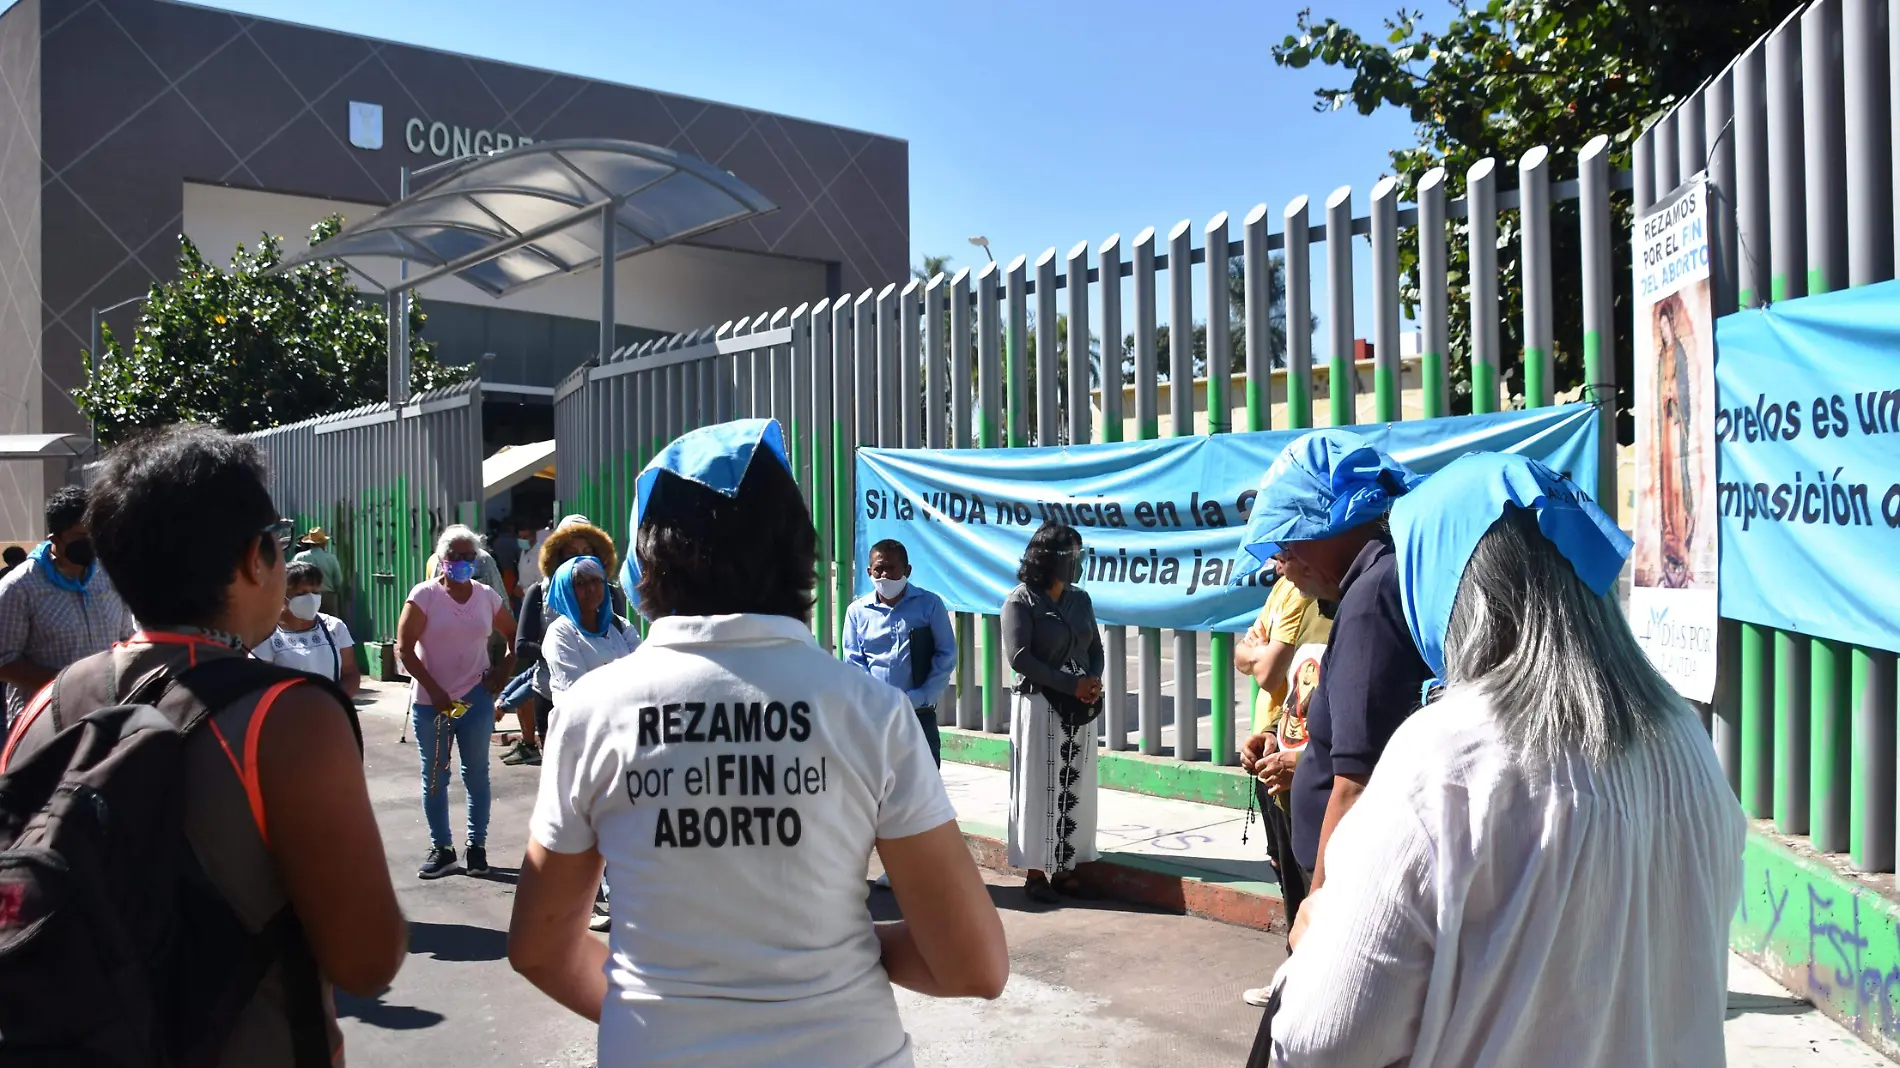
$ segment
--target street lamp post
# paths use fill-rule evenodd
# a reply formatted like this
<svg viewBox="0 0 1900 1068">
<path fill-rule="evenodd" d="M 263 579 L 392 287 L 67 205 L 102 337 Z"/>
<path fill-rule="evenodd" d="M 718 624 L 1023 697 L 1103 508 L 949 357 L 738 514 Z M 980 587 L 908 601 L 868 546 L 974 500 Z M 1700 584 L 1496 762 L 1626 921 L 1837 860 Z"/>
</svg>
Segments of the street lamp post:
<svg viewBox="0 0 1900 1068">
<path fill-rule="evenodd" d="M 87 364 L 89 383 L 95 380 L 101 363 L 102 327 L 102 316 L 116 310 L 149 299 L 149 291 L 105 307 L 91 309 L 91 347 L 89 351 Z M 92 445 L 95 451 L 98 443 L 96 417 L 89 416 L 89 422 Z"/>
<path fill-rule="evenodd" d="M 982 248 L 989 260 L 993 265 L 996 261 L 990 248 L 990 241 L 986 236 L 980 235 L 969 237 L 969 243 L 974 246 Z"/>
</svg>

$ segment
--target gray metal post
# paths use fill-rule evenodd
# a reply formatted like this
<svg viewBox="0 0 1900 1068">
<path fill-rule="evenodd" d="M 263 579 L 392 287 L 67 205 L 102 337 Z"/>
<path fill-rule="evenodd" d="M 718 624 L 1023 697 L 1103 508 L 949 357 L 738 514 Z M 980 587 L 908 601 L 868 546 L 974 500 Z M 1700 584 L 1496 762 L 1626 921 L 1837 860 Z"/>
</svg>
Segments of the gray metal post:
<svg viewBox="0 0 1900 1068">
<path fill-rule="evenodd" d="M 1026 256 L 1017 256 L 1008 266 L 1005 281 L 1007 298 L 1004 347 L 1005 380 L 1004 411 L 1007 428 L 1006 445 L 1012 448 L 1029 445 L 1028 426 L 1031 406 L 1029 389 L 1027 263 Z"/>
<path fill-rule="evenodd" d="M 1402 366 L 1400 358 L 1400 326 L 1397 206 L 1398 202 L 1398 181 L 1388 176 L 1377 182 L 1370 193 L 1370 222 L 1371 236 L 1375 414 L 1374 422 L 1393 422 L 1403 418 L 1401 407 Z"/>
<path fill-rule="evenodd" d="M 1846 216 L 1853 221 L 1849 249 L 1848 277 L 1850 285 L 1869 284 L 1894 277 L 1893 136 L 1889 94 L 1883 90 L 1889 85 L 1888 16 L 1886 0 L 1843 0 L 1844 145 L 1846 158 Z"/>
<path fill-rule="evenodd" d="M 877 293 L 876 304 L 877 325 L 875 337 L 876 364 L 873 397 L 876 414 L 876 446 L 884 448 L 897 447 L 902 439 L 902 417 L 899 384 L 902 380 L 897 317 L 898 304 L 896 283 L 888 283 Z"/>
<path fill-rule="evenodd" d="M 1206 420 L 1209 435 L 1230 432 L 1232 404 L 1229 397 L 1232 369 L 1229 218 L 1221 211 L 1204 227 L 1206 310 L 1205 341 L 1206 363 Z M 1210 717 L 1207 745 L 1211 762 L 1222 767 L 1235 763 L 1233 635 L 1211 633 L 1208 640 L 1210 684 L 1208 692 Z M 1190 633 L 1190 640 L 1198 644 L 1198 638 Z"/>
<path fill-rule="evenodd" d="M 1206 389 L 1204 410 L 1208 434 L 1223 433 L 1232 430 L 1232 403 L 1227 390 L 1233 374 L 1228 250 L 1230 246 L 1228 214 L 1222 211 L 1207 223 L 1204 230 L 1206 300 L 1205 307 L 1205 363 Z"/>
<path fill-rule="evenodd" d="M 1496 160 L 1488 157 L 1475 163 L 1467 172 L 1467 222 L 1470 282 L 1468 287 L 1472 413 L 1497 412 L 1500 399 L 1500 323 L 1498 311 L 1497 252 Z"/>
<path fill-rule="evenodd" d="M 1100 320 L 1101 440 L 1107 442 L 1122 441 L 1124 434 L 1122 363 L 1122 327 L 1121 246 L 1119 234 L 1104 240 L 1097 253 L 1101 311 Z M 1127 693 L 1127 628 L 1107 625 L 1103 630 L 1106 667 L 1103 678 L 1105 695 L 1104 744 L 1113 752 L 1128 748 Z"/>
<path fill-rule="evenodd" d="M 1802 42 L 1800 61 L 1803 81 L 1802 102 L 1804 155 L 1806 164 L 1808 259 L 1809 293 L 1831 292 L 1847 285 L 1848 170 L 1845 158 L 1842 70 L 1843 47 L 1840 0 L 1820 0 L 1807 8 L 1801 16 Z"/>
<path fill-rule="evenodd" d="M 1168 261 L 1170 324 L 1169 345 L 1171 437 L 1187 437 L 1196 434 L 1194 415 L 1195 376 L 1193 367 L 1192 228 L 1190 220 L 1182 220 L 1170 230 Z M 1176 629 L 1172 632 L 1173 716 L 1176 734 L 1174 752 L 1177 759 L 1190 761 L 1199 760 L 1197 676 L 1199 668 L 1197 635 L 1193 631 Z M 1210 373 L 1213 353 L 1209 351 Z"/>
<path fill-rule="evenodd" d="M 948 347 L 946 309 L 949 289 L 946 276 L 939 272 L 931 278 L 924 288 L 922 305 L 923 311 L 924 361 L 923 381 L 924 447 L 940 450 L 947 445 L 946 404 L 947 360 Z"/>
<path fill-rule="evenodd" d="M 1677 157 L 1676 169 L 1678 182 L 1684 182 L 1705 169 L 1707 139 L 1704 126 L 1706 91 L 1707 83 L 1678 104 L 1676 121 Z"/>
<path fill-rule="evenodd" d="M 1848 255 L 1848 283 L 1854 287 L 1886 281 L 1895 275 L 1894 153 L 1896 140 L 1891 127 L 1889 9 L 1884 0 L 1844 0 L 1842 12 L 1847 216 L 1852 222 Z M 1842 674 L 1860 677 L 1858 694 L 1849 686 L 1849 699 L 1854 701 L 1850 750 L 1853 767 L 1847 817 L 1854 860 L 1864 870 L 1887 871 L 1895 867 L 1895 654 L 1871 648 L 1853 648 L 1849 653 L 1853 667 Z"/>
<path fill-rule="evenodd" d="M 1444 167 L 1434 167 L 1421 178 L 1416 192 L 1418 216 L 1419 326 L 1420 377 L 1424 416 L 1431 417 L 1450 415 L 1449 344 L 1450 311 L 1448 286 L 1447 215 Z"/>
<path fill-rule="evenodd" d="M 924 282 L 914 280 L 904 287 L 899 296 L 898 328 L 900 336 L 898 377 L 895 392 L 900 412 L 898 445 L 904 448 L 920 448 L 923 444 L 924 432 L 920 402 L 920 371 L 922 359 L 920 331 Z"/>
<path fill-rule="evenodd" d="M 860 436 L 857 393 L 858 367 L 856 333 L 871 327 L 856 318 L 864 311 L 864 301 L 847 293 L 834 300 L 832 322 L 833 444 L 833 543 L 832 568 L 834 614 L 831 621 L 834 631 L 840 632 L 855 580 L 855 448 Z"/>
<path fill-rule="evenodd" d="M 1536 146 L 1523 155 L 1519 163 L 1520 231 L 1520 274 L 1523 296 L 1523 387 L 1526 407 L 1552 404 L 1555 390 L 1554 320 L 1552 308 L 1552 290 L 1549 152 L 1545 146 Z"/>
<path fill-rule="evenodd" d="M 1136 237 L 1133 250 L 1135 379 L 1134 388 L 1138 440 L 1150 440 L 1158 435 L 1158 376 L 1155 230 L 1149 226 Z M 1137 669 L 1137 710 L 1141 752 L 1146 755 L 1160 755 L 1162 737 L 1160 653 L 1160 630 L 1143 626 L 1138 632 Z"/>
<path fill-rule="evenodd" d="M 1242 225 L 1244 305 L 1243 311 L 1246 383 L 1242 409 L 1247 413 L 1242 425 L 1248 431 L 1271 429 L 1272 357 L 1269 317 L 1271 261 L 1268 207 L 1263 203 L 1255 206 L 1245 217 Z"/>
<path fill-rule="evenodd" d="M 1070 443 L 1088 443 L 1091 438 L 1090 396 L 1091 387 L 1089 285 L 1087 274 L 1088 241 L 1076 243 L 1065 258 L 1066 293 L 1066 378 L 1067 438 Z"/>
<path fill-rule="evenodd" d="M 398 263 L 398 287 L 390 294 L 391 308 L 389 315 L 391 331 L 389 359 L 390 366 L 389 401 L 392 408 L 405 404 L 411 395 L 409 387 L 411 376 L 408 327 L 409 293 L 404 284 L 408 275 L 408 261 L 402 258 Z M 409 191 L 410 169 L 404 166 L 399 168 L 399 201 L 407 198 Z"/>
<path fill-rule="evenodd" d="M 835 547 L 833 532 L 836 486 L 833 393 L 834 352 L 832 335 L 833 299 L 825 297 L 811 308 L 810 360 L 812 495 L 813 518 L 818 540 L 817 609 L 814 622 L 820 647 L 833 652 L 837 625 L 833 597 L 836 585 L 832 570 Z"/>
<path fill-rule="evenodd" d="M 790 439 L 794 456 L 794 477 L 798 482 L 808 509 L 813 506 L 814 470 L 812 451 L 814 412 L 812 404 L 812 389 L 811 311 L 809 303 L 801 303 L 791 314 L 790 325 L 791 343 L 788 363 L 789 423 L 785 429 Z"/>
<path fill-rule="evenodd" d="M 1770 245 L 1767 190 L 1768 158 L 1765 45 L 1759 40 L 1739 58 L 1729 74 L 1731 81 L 1735 178 L 1733 194 L 1736 208 L 1735 272 L 1737 281 L 1737 304 L 1744 308 L 1756 307 L 1768 299 Z"/>
<path fill-rule="evenodd" d="M 1736 63 L 1732 62 L 1703 89 L 1704 142 L 1699 150 L 1706 161 L 1711 187 L 1708 209 L 1711 223 L 1711 291 L 1716 317 L 1737 309 L 1739 275 L 1737 268 L 1736 242 L 1738 233 L 1736 186 L 1736 143 L 1733 130 L 1734 74 Z"/>
<path fill-rule="evenodd" d="M 1329 335 L 1329 426 L 1342 426 L 1357 423 L 1357 377 L 1354 359 L 1355 324 L 1354 317 L 1354 281 L 1352 239 L 1352 195 L 1350 186 L 1341 186 L 1329 195 L 1325 205 Z"/>
<path fill-rule="evenodd" d="M 970 399 L 976 378 L 974 366 L 971 273 L 967 267 L 956 272 L 949 285 L 949 344 L 950 363 L 948 399 L 950 424 L 949 447 L 964 449 L 973 446 L 972 426 L 973 406 Z M 977 616 L 961 612 L 955 619 L 959 649 L 957 711 L 957 726 L 974 731 L 982 726 L 981 697 L 976 647 Z"/>
<path fill-rule="evenodd" d="M 1655 123 L 1654 130 L 1656 137 L 1654 160 L 1655 170 L 1655 193 L 1658 198 L 1664 197 L 1676 187 L 1682 179 L 1679 170 L 1680 161 L 1677 152 L 1677 128 L 1680 104 L 1677 109 L 1669 112 Z"/>
<path fill-rule="evenodd" d="M 1646 211 L 1656 200 L 1654 169 L 1654 140 L 1653 127 L 1639 135 L 1632 150 L 1632 209 L 1639 214 Z"/>
<path fill-rule="evenodd" d="M 1579 156 L 1579 199 L 1585 399 L 1598 405 L 1599 448 L 1597 485 L 1591 489 L 1597 500 L 1613 514 L 1617 508 L 1617 447 L 1615 429 L 1616 410 L 1615 323 L 1612 253 L 1613 243 L 1609 164 L 1609 137 L 1600 135 L 1587 142 Z"/>
<path fill-rule="evenodd" d="M 1036 445 L 1047 446 L 1061 444 L 1060 358 L 1058 336 L 1056 285 L 1056 250 L 1050 246 L 1035 261 L 1035 296 L 1036 319 L 1034 330 L 1036 351 L 1034 364 L 1035 418 L 1033 440 Z"/>
<path fill-rule="evenodd" d="M 1286 382 L 1288 424 L 1290 428 L 1306 429 L 1313 425 L 1311 409 L 1313 392 L 1312 373 L 1313 361 L 1311 319 L 1311 245 L 1309 227 L 1309 200 L 1304 194 L 1289 202 L 1283 212 L 1284 230 L 1285 327 L 1288 371 Z"/>
<path fill-rule="evenodd" d="M 1000 268 L 993 261 L 983 267 L 976 278 L 978 351 L 977 362 L 979 409 L 977 446 L 984 449 L 1003 446 L 1004 384 L 1002 314 L 998 290 Z M 1009 697 L 1001 646 L 1000 618 L 995 615 L 983 615 L 980 682 L 983 688 L 981 726 L 986 732 L 1001 733 L 1008 729 Z"/>
<path fill-rule="evenodd" d="M 1806 295 L 1807 238 L 1803 116 L 1802 28 L 1798 11 L 1790 14 L 1767 39 L 1766 58 L 1767 95 L 1766 106 L 1771 274 L 1769 300 L 1773 302 Z"/>
</svg>

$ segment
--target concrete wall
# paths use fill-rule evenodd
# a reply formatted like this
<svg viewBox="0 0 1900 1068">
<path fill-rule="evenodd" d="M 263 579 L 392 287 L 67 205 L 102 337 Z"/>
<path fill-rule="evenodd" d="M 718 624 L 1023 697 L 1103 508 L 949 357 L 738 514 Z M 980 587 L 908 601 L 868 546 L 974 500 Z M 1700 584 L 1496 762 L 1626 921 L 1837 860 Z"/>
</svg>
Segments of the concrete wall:
<svg viewBox="0 0 1900 1068">
<path fill-rule="evenodd" d="M 92 309 L 138 295 L 173 272 L 188 185 L 217 186 L 364 205 L 387 205 L 397 194 L 399 169 L 438 163 L 451 144 L 595 137 L 643 141 L 697 156 L 733 173 L 778 204 L 779 212 L 707 234 L 672 264 L 676 295 L 696 280 L 725 277 L 720 249 L 778 258 L 732 300 L 748 308 L 785 303 L 779 292 L 858 289 L 906 274 L 909 253 L 908 146 L 901 140 L 754 110 L 162 0 L 20 0 L 0 18 L 0 77 L 10 95 L 0 129 L 0 288 L 17 299 L 0 302 L 0 429 L 74 432 L 85 425 L 69 393 L 81 377 Z M 0 538 L 36 535 L 44 487 L 31 470 L 0 470 Z M 380 149 L 351 144 L 351 102 L 378 104 L 384 109 Z M 410 120 L 462 132 L 412 150 Z M 678 326 L 697 327 L 715 316 L 704 307 L 679 309 Z M 123 337 L 137 313 L 129 309 L 107 319 Z"/>
<path fill-rule="evenodd" d="M 0 108 L 0 433 L 33 433 L 41 429 L 43 397 L 40 362 L 42 234 L 40 145 L 40 0 L 20 0 L 0 18 L 0 90 L 6 93 L 10 104 Z M 34 462 L 0 462 L 0 538 L 31 541 L 41 534 L 47 465 Z"/>
</svg>

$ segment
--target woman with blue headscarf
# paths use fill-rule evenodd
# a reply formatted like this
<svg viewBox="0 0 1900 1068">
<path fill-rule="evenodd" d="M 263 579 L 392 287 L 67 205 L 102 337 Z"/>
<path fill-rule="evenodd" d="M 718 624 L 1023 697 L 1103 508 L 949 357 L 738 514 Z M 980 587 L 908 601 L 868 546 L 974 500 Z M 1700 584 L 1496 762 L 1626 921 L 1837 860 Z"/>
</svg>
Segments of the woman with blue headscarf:
<svg viewBox="0 0 1900 1068">
<path fill-rule="evenodd" d="M 1679 1066 L 1723 1064 L 1728 925 L 1739 898 L 1745 821 L 1695 713 L 1653 668 L 1625 620 L 1613 591 L 1631 542 L 1570 479 L 1525 456 L 1481 453 L 1456 460 L 1393 505 L 1390 517 L 1406 623 L 1435 680 L 1430 702 L 1398 728 L 1360 799 L 1332 835 L 1325 855 L 1331 878 L 1300 912 L 1293 954 L 1275 979 L 1280 1003 L 1262 1028 L 1276 1064 Z"/>
<path fill-rule="evenodd" d="M 551 693 L 556 699 L 583 676 L 634 651 L 640 645 L 637 633 L 628 620 L 614 613 L 608 598 L 605 567 L 599 558 L 582 555 L 562 563 L 551 580 L 546 603 L 558 615 L 543 637 L 542 651 L 547 666 Z"/>
</svg>

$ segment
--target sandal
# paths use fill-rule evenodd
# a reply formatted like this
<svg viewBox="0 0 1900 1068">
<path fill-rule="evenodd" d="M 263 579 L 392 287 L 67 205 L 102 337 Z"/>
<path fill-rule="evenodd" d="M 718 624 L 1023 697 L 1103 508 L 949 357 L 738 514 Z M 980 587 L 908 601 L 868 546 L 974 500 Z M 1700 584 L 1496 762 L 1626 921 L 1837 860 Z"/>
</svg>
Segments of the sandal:
<svg viewBox="0 0 1900 1068">
<path fill-rule="evenodd" d="M 1067 872 L 1059 873 L 1055 881 L 1051 885 L 1057 894 L 1081 900 L 1093 899 L 1094 895 L 1085 885 L 1076 871 L 1072 870 Z"/>
<path fill-rule="evenodd" d="M 1026 879 L 1023 888 L 1026 896 L 1032 901 L 1044 904 L 1059 904 L 1062 898 L 1044 875 L 1032 875 Z"/>
</svg>

